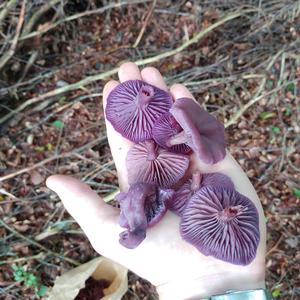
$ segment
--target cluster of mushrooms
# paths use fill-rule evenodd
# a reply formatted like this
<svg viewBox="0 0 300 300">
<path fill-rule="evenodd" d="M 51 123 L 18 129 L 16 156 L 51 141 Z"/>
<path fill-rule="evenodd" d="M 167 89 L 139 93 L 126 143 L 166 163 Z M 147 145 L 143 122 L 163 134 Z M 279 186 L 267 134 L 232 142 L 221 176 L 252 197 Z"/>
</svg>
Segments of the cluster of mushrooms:
<svg viewBox="0 0 300 300">
<path fill-rule="evenodd" d="M 128 174 L 129 190 L 118 194 L 116 198 L 120 207 L 119 225 L 127 230 L 120 234 L 120 243 L 124 246 L 131 249 L 135 248 L 146 238 L 146 229 L 158 223 L 163 217 L 168 209 L 180 216 L 180 233 L 183 239 L 194 246 L 202 253 L 230 263 L 241 265 L 249 264 L 255 257 L 260 237 L 258 221 L 258 212 L 251 200 L 236 191 L 233 183 L 230 178 L 220 173 L 201 174 L 200 170 L 196 171 L 188 178 L 187 171 L 189 167 L 191 153 L 195 153 L 198 159 L 207 164 L 214 164 L 221 160 L 225 157 L 225 135 L 224 126 L 192 99 L 186 98 L 180 98 L 174 102 L 171 94 L 141 80 L 129 80 L 118 85 L 108 96 L 106 110 L 106 117 L 117 132 L 134 143 L 126 158 L 126 165 Z"/>
</svg>

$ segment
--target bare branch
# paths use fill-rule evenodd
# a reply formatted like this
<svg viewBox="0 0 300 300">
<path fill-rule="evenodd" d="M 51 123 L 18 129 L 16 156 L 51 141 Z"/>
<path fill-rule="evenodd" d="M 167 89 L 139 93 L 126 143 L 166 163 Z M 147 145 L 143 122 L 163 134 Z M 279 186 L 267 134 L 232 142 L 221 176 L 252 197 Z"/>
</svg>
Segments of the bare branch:
<svg viewBox="0 0 300 300">
<path fill-rule="evenodd" d="M 26 0 L 23 0 L 23 1 L 20 14 L 18 23 L 16 28 L 16 32 L 10 48 L 7 52 L 3 54 L 3 55 L 0 59 L 0 71 L 5 65 L 11 58 L 14 54 L 17 46 L 18 40 L 20 33 L 24 20 L 25 12 L 25 8 Z"/>
</svg>

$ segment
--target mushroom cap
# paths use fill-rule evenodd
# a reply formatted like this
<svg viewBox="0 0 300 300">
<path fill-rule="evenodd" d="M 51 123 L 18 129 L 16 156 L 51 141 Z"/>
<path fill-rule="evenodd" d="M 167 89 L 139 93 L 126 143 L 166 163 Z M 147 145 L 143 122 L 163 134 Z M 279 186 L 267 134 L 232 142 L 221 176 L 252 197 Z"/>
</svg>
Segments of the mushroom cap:
<svg viewBox="0 0 300 300">
<path fill-rule="evenodd" d="M 189 156 L 182 154 L 170 152 L 167 150 L 160 147 L 152 140 L 149 140 L 135 145 L 129 150 L 126 158 L 126 162 L 129 184 L 140 182 L 151 183 L 164 188 L 170 188 L 184 176 L 189 164 Z"/>
<path fill-rule="evenodd" d="M 234 189 L 234 185 L 229 177 L 221 173 L 211 173 L 201 174 L 199 173 L 198 177 L 194 177 L 196 173 L 194 173 L 192 178 L 188 179 L 175 193 L 174 196 L 170 202 L 168 202 L 168 208 L 175 213 L 180 216 L 181 216 L 186 205 L 193 195 L 196 192 L 203 187 L 209 186 L 216 187 L 223 187 L 231 189 Z M 195 182 L 196 179 L 200 182 Z M 196 188 L 194 187 L 199 186 Z"/>
<path fill-rule="evenodd" d="M 145 82 L 140 80 L 129 80 L 118 85 L 109 95 L 107 99 L 107 103 L 105 112 L 107 118 L 111 123 L 115 130 L 119 132 L 123 136 L 133 142 L 138 142 L 150 139 L 153 125 L 156 119 L 157 119 L 171 108 L 173 102 L 171 94 Z"/>
<path fill-rule="evenodd" d="M 194 193 L 194 192 L 191 188 L 191 184 L 192 180 L 190 179 L 189 179 L 175 192 L 174 196 L 170 202 L 168 202 L 168 207 L 171 211 L 175 213 L 179 216 L 181 216 L 187 203 L 191 198 Z"/>
<path fill-rule="evenodd" d="M 146 198 L 150 195 L 155 192 L 155 186 L 147 184 L 136 184 L 130 187 L 128 193 L 120 193 L 116 198 L 119 203 L 121 212 L 119 222 L 121 226 L 127 228 L 127 230 L 120 233 L 120 237 L 119 242 L 124 246 L 131 249 L 135 248 L 143 241 L 146 236 L 147 220 L 144 209 L 145 203 Z"/>
<path fill-rule="evenodd" d="M 165 189 L 157 188 L 156 193 L 157 194 L 150 196 L 152 197 L 148 197 L 145 203 L 145 212 L 147 220 L 147 223 L 148 227 L 152 227 L 160 221 L 167 211 L 167 209 L 166 202 L 167 204 L 171 200 L 174 195 L 175 190 L 169 189 Z"/>
<path fill-rule="evenodd" d="M 187 204 L 182 215 L 180 227 L 180 232 L 183 239 L 195 246 L 202 254 L 211 256 L 224 261 L 239 265 L 248 265 L 255 257 L 260 238 L 259 227 L 259 219 L 257 209 L 250 199 L 232 189 L 228 189 L 223 187 L 216 187 L 208 186 L 202 188 L 196 193 L 193 196 Z"/>
<path fill-rule="evenodd" d="M 196 154 L 199 159 L 208 164 L 214 164 L 221 160 L 225 157 L 225 130 L 223 125 L 214 117 L 205 110 L 195 101 L 189 98 L 181 98 L 176 100 L 171 109 L 170 112 L 183 129 L 187 139 L 187 143 Z"/>
<path fill-rule="evenodd" d="M 166 212 L 167 210 L 165 203 L 173 197 L 174 191 L 169 189 L 168 190 L 160 189 L 155 185 L 144 183 L 137 183 L 129 187 L 129 192 L 118 194 L 116 198 L 120 206 L 120 213 L 119 222 L 120 226 L 128 229 L 120 234 L 120 243 L 124 246 L 131 249 L 137 247 L 143 240 L 146 236 L 146 228 L 153 226 L 159 222 Z"/>
<path fill-rule="evenodd" d="M 183 143 L 184 144 L 180 144 L 169 147 L 167 144 L 168 139 L 173 136 L 177 134 L 183 130 L 172 115 L 168 112 L 164 114 L 154 123 L 154 125 L 152 130 L 152 134 L 153 138 L 156 142 L 158 144 L 165 149 L 169 149 L 168 150 L 173 152 L 186 154 L 191 152 L 191 148 L 187 145 Z"/>
<path fill-rule="evenodd" d="M 220 173 L 207 173 L 203 174 L 200 175 L 202 175 L 201 180 L 201 187 L 211 186 L 216 187 L 223 187 L 229 189 L 234 189 L 234 185 L 231 179 L 227 175 Z"/>
</svg>

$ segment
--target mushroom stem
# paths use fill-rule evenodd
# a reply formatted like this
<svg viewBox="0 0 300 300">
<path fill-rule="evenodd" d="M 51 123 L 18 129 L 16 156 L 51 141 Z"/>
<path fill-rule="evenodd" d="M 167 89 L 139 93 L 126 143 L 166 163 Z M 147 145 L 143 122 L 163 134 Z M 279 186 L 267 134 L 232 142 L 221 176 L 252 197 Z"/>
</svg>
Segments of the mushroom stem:
<svg viewBox="0 0 300 300">
<path fill-rule="evenodd" d="M 226 208 L 222 211 L 219 213 L 218 217 L 221 221 L 228 222 L 234 219 L 235 217 L 240 215 L 247 210 L 247 208 L 246 206 L 238 205 L 236 206 L 234 206 Z"/>
<path fill-rule="evenodd" d="M 138 105 L 142 108 L 143 108 L 148 105 L 152 98 L 154 94 L 154 91 L 152 87 L 150 86 L 142 86 L 138 93 L 137 97 L 138 103 Z"/>
<path fill-rule="evenodd" d="M 154 141 L 150 140 L 148 141 L 145 142 L 145 143 L 147 150 L 148 153 L 147 158 L 148 161 L 152 161 L 156 159 L 157 157 L 156 145 L 155 145 Z"/>
<path fill-rule="evenodd" d="M 177 134 L 169 138 L 166 143 L 168 147 L 171 147 L 175 145 L 187 143 L 188 141 L 188 136 L 184 133 L 186 132 L 182 131 Z"/>
<path fill-rule="evenodd" d="M 195 171 L 197 172 L 194 172 L 192 176 L 191 189 L 193 192 L 197 192 L 195 191 L 199 190 L 201 182 L 201 175 L 199 171 Z"/>
</svg>

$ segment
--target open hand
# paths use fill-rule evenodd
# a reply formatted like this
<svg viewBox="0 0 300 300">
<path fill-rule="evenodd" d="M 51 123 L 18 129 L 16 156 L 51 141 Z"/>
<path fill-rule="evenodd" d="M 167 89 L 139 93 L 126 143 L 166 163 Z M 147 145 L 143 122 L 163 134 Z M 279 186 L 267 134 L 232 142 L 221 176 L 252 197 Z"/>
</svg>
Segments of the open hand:
<svg viewBox="0 0 300 300">
<path fill-rule="evenodd" d="M 169 211 L 158 224 L 152 228 L 148 229 L 146 239 L 135 249 L 127 249 L 119 244 L 119 233 L 125 230 L 118 225 L 119 210 L 105 203 L 90 187 L 76 179 L 61 175 L 55 175 L 47 178 L 47 186 L 58 194 L 67 210 L 74 218 L 84 231 L 97 252 L 123 265 L 156 286 L 161 299 L 197 299 L 220 293 L 230 289 L 241 290 L 264 287 L 265 269 L 265 247 L 266 243 L 265 220 L 259 198 L 246 175 L 227 151 L 226 157 L 220 162 L 214 165 L 207 165 L 192 156 L 190 172 L 197 168 L 203 173 L 220 172 L 230 177 L 234 184 L 237 191 L 246 196 L 253 201 L 259 213 L 260 239 L 256 257 L 252 263 L 246 266 L 233 265 L 209 256 L 204 256 L 193 246 L 182 240 L 179 233 L 179 217 Z M 132 144 L 115 131 L 110 123 L 106 122 L 108 139 L 112 154 L 118 173 L 120 188 L 123 192 L 128 189 L 127 174 L 125 163 L 126 155 Z M 124 63 L 119 70 L 119 82 L 135 79 L 143 80 L 164 90 L 169 90 L 157 69 L 150 67 L 145 68 L 140 72 L 137 66 L 132 63 Z M 190 92 L 181 84 L 175 84 L 169 89 L 174 99 L 185 97 L 193 98 Z M 103 97 L 103 104 L 105 110 L 107 95 L 120 83 L 116 81 L 110 81 L 104 86 Z"/>
</svg>

